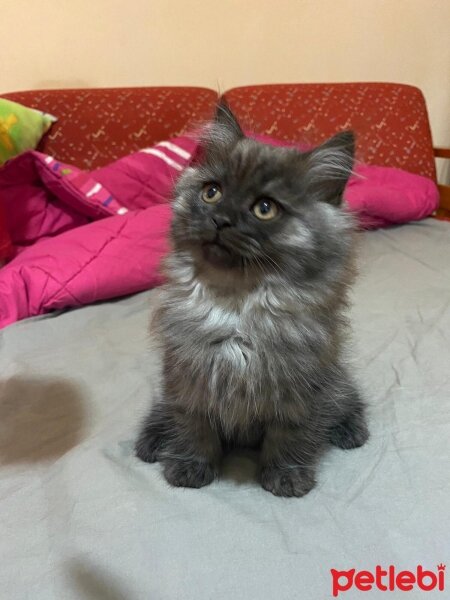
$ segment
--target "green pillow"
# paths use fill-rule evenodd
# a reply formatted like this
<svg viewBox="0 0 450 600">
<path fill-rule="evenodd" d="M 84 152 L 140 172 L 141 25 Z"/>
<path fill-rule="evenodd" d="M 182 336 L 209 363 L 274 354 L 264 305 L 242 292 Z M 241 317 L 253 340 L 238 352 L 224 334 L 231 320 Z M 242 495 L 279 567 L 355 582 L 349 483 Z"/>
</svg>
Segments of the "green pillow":
<svg viewBox="0 0 450 600">
<path fill-rule="evenodd" d="M 42 136 L 48 131 L 51 126 L 57 119 L 53 116 L 42 112 L 38 110 L 32 109 L 6 99 L 0 98 L 0 165 L 9 159 L 26 150 L 32 149 L 36 148 Z"/>
</svg>

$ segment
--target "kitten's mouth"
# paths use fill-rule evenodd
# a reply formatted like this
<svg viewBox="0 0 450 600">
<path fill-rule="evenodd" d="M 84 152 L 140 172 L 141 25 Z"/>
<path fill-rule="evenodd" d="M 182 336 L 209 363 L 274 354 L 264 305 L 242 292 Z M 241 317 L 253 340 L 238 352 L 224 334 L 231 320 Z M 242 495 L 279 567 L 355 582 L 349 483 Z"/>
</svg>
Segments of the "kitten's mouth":
<svg viewBox="0 0 450 600">
<path fill-rule="evenodd" d="M 224 245 L 217 239 L 213 241 L 203 243 L 202 248 L 204 258 L 213 265 L 220 268 L 230 268 L 236 264 L 236 256 Z"/>
</svg>

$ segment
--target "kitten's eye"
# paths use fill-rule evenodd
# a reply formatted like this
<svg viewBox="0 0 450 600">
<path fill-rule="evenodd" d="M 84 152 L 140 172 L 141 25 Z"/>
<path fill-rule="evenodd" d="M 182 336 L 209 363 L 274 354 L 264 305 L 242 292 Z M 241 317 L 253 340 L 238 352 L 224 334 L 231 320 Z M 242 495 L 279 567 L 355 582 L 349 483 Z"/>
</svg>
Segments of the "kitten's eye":
<svg viewBox="0 0 450 600">
<path fill-rule="evenodd" d="M 204 202 L 212 204 L 218 202 L 222 196 L 222 192 L 220 186 L 215 183 L 210 183 L 205 185 L 202 191 L 201 197 Z"/>
<path fill-rule="evenodd" d="M 274 218 L 278 215 L 279 211 L 279 205 L 275 201 L 268 198 L 264 198 L 259 200 L 253 205 L 251 209 L 253 213 L 258 219 L 263 220 L 270 220 Z"/>
</svg>

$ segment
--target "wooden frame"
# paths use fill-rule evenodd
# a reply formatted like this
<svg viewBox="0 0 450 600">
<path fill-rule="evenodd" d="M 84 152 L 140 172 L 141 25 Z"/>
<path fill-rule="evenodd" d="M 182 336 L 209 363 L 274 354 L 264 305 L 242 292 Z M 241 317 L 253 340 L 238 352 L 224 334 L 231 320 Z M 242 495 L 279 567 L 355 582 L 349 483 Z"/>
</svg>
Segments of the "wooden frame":
<svg viewBox="0 0 450 600">
<path fill-rule="evenodd" d="M 440 195 L 440 205 L 437 214 L 440 216 L 450 217 L 450 185 L 438 184 Z M 439 158 L 450 159 L 450 148 L 434 147 L 434 154 L 435 158 Z"/>
</svg>

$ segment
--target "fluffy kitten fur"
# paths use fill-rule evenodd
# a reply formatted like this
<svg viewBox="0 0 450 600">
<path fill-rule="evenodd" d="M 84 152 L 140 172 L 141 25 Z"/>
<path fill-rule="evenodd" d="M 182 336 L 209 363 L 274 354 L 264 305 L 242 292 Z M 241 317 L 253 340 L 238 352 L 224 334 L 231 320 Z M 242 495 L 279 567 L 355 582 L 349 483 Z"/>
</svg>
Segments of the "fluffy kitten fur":
<svg viewBox="0 0 450 600">
<path fill-rule="evenodd" d="M 174 215 L 171 233 L 172 250 L 165 263 L 167 280 L 156 317 L 156 327 L 163 341 L 163 394 L 146 419 L 136 446 L 137 455 L 146 462 L 161 461 L 167 481 L 174 486 L 202 487 L 216 478 L 224 451 L 235 445 L 260 447 L 262 487 L 279 496 L 302 496 L 314 488 L 316 464 L 330 442 L 342 448 L 360 447 L 368 438 L 363 403 L 342 359 L 347 323 L 343 315 L 352 274 L 351 264 L 353 227 L 351 218 L 341 206 L 343 191 L 353 166 L 354 140 L 352 132 L 340 133 L 316 149 L 304 154 L 293 148 L 277 148 L 246 138 L 229 108 L 221 104 L 201 143 L 202 153 L 180 178 L 175 189 Z M 261 198 L 277 201 L 278 214 L 271 220 L 259 220 L 252 211 Z M 222 192 L 218 202 L 206 203 L 204 194 L 211 183 Z"/>
</svg>

